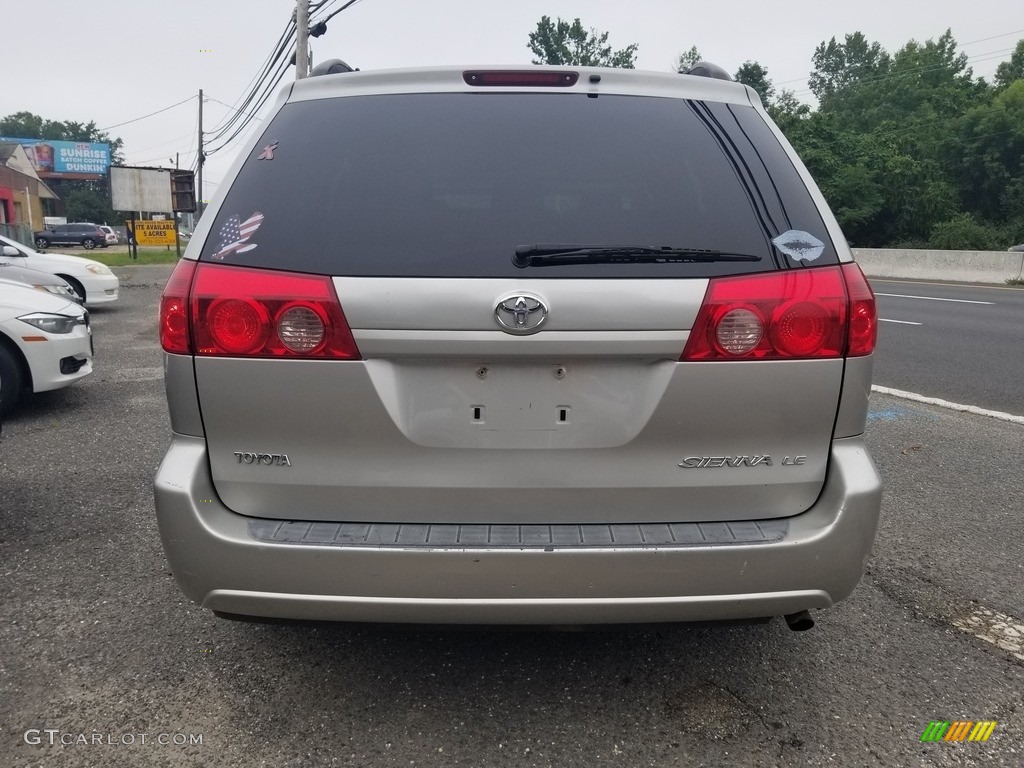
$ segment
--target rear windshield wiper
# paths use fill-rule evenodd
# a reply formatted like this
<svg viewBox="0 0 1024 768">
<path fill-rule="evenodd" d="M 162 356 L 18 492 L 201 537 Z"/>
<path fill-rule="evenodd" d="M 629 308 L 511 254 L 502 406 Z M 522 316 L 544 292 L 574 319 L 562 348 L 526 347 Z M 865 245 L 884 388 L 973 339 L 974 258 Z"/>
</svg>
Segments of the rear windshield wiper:
<svg viewBox="0 0 1024 768">
<path fill-rule="evenodd" d="M 761 257 L 756 255 L 728 252 L 719 250 L 646 246 L 597 246 L 540 243 L 517 246 L 511 262 L 517 267 L 571 265 L 594 263 L 669 263 L 692 262 L 759 261 Z"/>
</svg>

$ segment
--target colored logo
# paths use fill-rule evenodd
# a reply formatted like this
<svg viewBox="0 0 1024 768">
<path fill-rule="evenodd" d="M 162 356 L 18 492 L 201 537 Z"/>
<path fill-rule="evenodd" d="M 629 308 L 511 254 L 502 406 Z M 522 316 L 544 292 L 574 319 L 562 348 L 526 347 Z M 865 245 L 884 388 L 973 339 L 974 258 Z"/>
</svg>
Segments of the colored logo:
<svg viewBox="0 0 1024 768">
<path fill-rule="evenodd" d="M 975 741 L 987 741 L 997 725 L 997 721 L 931 721 L 924 731 L 920 739 L 923 742 L 936 742 L 941 741 L 952 742 Z"/>
</svg>

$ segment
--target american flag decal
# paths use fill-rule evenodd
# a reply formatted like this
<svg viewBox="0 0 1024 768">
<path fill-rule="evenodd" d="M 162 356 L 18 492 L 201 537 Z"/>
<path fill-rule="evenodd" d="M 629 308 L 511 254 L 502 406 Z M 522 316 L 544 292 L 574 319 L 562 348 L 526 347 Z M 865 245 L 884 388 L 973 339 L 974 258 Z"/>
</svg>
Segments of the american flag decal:
<svg viewBox="0 0 1024 768">
<path fill-rule="evenodd" d="M 264 215 L 260 212 L 256 212 L 242 222 L 238 215 L 232 215 L 222 224 L 218 233 L 218 248 L 211 258 L 216 259 L 222 259 L 226 256 L 233 253 L 239 254 L 256 248 L 257 244 L 248 244 L 249 238 L 258 230 L 264 219 Z"/>
</svg>

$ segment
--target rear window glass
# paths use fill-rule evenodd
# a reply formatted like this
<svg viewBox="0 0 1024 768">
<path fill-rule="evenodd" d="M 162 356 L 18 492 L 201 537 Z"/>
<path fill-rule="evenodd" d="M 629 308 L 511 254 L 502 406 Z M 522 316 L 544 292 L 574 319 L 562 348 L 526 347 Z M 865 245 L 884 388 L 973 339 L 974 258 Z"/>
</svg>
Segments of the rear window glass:
<svg viewBox="0 0 1024 768">
<path fill-rule="evenodd" d="M 230 188 L 200 258 L 252 266 L 349 276 L 592 278 L 702 276 L 832 263 L 838 260 L 812 199 L 768 127 L 752 107 L 690 102 L 681 99 L 579 94 L 447 93 L 347 97 L 289 104 L 276 115 Z M 603 246 L 630 245 L 712 250 L 761 256 L 759 262 L 589 264 L 518 268 L 511 263 L 516 246 L 553 243 Z M 786 257 L 771 241 L 792 230 L 821 242 L 812 260 Z"/>
</svg>

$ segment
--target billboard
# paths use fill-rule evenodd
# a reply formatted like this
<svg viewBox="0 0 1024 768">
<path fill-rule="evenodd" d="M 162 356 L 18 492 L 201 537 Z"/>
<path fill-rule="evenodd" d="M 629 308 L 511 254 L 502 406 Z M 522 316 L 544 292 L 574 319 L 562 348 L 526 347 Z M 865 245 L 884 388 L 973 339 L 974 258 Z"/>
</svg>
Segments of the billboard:
<svg viewBox="0 0 1024 768">
<path fill-rule="evenodd" d="M 106 143 L 76 142 L 45 139 L 32 139 L 0 136 L 0 142 L 14 142 L 22 145 L 40 179 L 104 179 L 110 164 L 110 145 Z"/>
<path fill-rule="evenodd" d="M 173 209 L 171 186 L 172 170 L 121 166 L 112 166 L 110 170 L 110 184 L 112 209 L 122 211 L 141 211 L 171 213 Z"/>
</svg>

